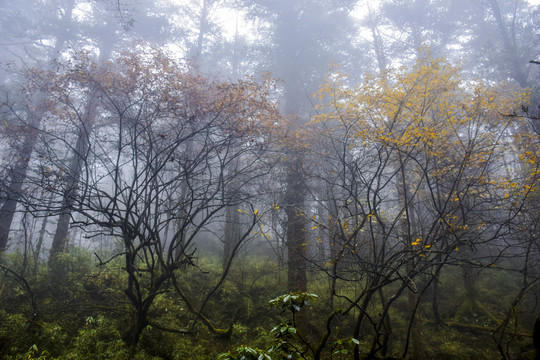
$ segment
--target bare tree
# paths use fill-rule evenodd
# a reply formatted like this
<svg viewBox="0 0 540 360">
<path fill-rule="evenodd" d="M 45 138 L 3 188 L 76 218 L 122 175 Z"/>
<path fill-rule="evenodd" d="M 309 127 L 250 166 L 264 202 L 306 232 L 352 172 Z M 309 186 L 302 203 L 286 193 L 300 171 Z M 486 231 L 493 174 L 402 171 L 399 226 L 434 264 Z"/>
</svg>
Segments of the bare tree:
<svg viewBox="0 0 540 360">
<path fill-rule="evenodd" d="M 132 307 L 131 325 L 123 336 L 127 343 L 136 345 L 143 330 L 151 321 L 147 316 L 156 296 L 168 291 L 184 268 L 195 265 L 195 242 L 201 233 L 211 231 L 227 206 L 249 199 L 248 194 L 241 189 L 270 170 L 271 164 L 264 159 L 266 121 L 275 114 L 274 106 L 267 101 L 264 87 L 247 80 L 229 84 L 209 81 L 194 73 L 182 70 L 180 66 L 157 51 L 151 50 L 137 54 L 125 54 L 113 63 L 98 65 L 84 59 L 59 75 L 51 74 L 43 80 L 49 91 L 52 106 L 46 111 L 51 121 L 63 123 L 68 131 L 74 122 L 76 129 L 81 127 L 75 122 L 85 122 L 80 110 L 86 109 L 85 95 L 91 93 L 95 115 L 94 132 L 86 134 L 85 152 L 78 155 L 80 171 L 72 171 L 63 166 L 62 155 L 72 151 L 78 135 L 64 135 L 61 127 L 52 127 L 40 134 L 48 139 L 47 146 L 40 149 L 43 161 L 28 182 L 37 192 L 26 195 L 25 201 L 37 211 L 42 207 L 52 213 L 68 211 L 77 215 L 71 222 L 80 227 L 90 236 L 105 235 L 122 239 L 123 252 L 115 255 L 124 258 L 127 279 L 125 293 Z M 249 224 L 231 251 L 222 279 L 215 287 L 221 286 L 232 260 L 255 225 L 258 212 L 251 210 Z M 55 193 L 58 199 L 69 198 L 51 205 L 40 202 L 42 191 Z M 48 182 L 52 175 L 60 179 L 52 188 Z M 230 163 L 238 163 L 235 173 L 227 170 Z M 175 284 L 184 301 L 189 301 Z M 159 328 L 174 331 L 162 325 L 153 324 Z M 197 311 L 202 318 L 203 303 Z M 257 143 L 248 141 L 254 137 L 258 139 Z"/>
</svg>

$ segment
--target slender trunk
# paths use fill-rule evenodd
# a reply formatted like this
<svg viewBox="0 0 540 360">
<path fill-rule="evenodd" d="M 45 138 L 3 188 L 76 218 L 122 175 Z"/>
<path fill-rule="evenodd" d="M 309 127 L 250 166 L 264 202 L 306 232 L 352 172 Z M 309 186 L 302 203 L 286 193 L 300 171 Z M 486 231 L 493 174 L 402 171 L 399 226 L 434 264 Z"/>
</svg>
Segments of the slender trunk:
<svg viewBox="0 0 540 360">
<path fill-rule="evenodd" d="M 81 173 L 87 160 L 88 153 L 90 149 L 90 135 L 93 129 L 97 113 L 96 91 L 92 91 L 87 100 L 85 113 L 77 133 L 77 141 L 73 152 L 73 156 L 69 164 L 66 180 L 66 186 L 62 202 L 62 212 L 59 217 L 50 252 L 50 261 L 54 259 L 58 253 L 65 252 L 68 239 L 68 234 L 70 222 L 72 214 L 72 209 L 79 195 L 77 190 L 80 182 Z M 100 62 L 102 63 L 108 59 L 112 53 L 115 38 L 114 37 L 104 38 L 100 39 Z M 107 25 L 106 30 L 110 31 L 113 30 L 113 23 Z"/>
<path fill-rule="evenodd" d="M 73 155 L 68 168 L 68 174 L 65 183 L 66 186 L 62 202 L 62 212 L 59 217 L 50 252 L 50 262 L 60 253 L 65 251 L 68 240 L 68 234 L 70 221 L 73 207 L 79 195 L 78 190 L 81 173 L 86 162 L 90 146 L 90 134 L 92 130 L 96 116 L 96 105 L 93 93 L 88 100 L 84 121 L 79 127 L 77 136 L 77 141 L 73 151 Z"/>
<path fill-rule="evenodd" d="M 50 217 L 46 216 L 42 219 L 42 223 L 40 229 L 38 233 L 38 238 L 36 244 L 36 246 L 34 252 L 34 274 L 37 274 L 39 261 L 44 239 L 49 218 Z M 52 204 L 53 199 L 53 195 L 52 193 L 48 204 L 49 208 Z"/>
<path fill-rule="evenodd" d="M 382 321 L 383 325 L 382 329 L 383 331 L 383 335 L 381 351 L 382 357 L 386 357 L 388 350 L 388 344 L 392 331 L 391 320 L 389 312 L 385 312 L 382 316 Z M 384 310 L 387 306 L 387 303 L 382 287 L 378 291 L 381 302 L 382 307 Z"/>
<path fill-rule="evenodd" d="M 190 215 L 187 210 L 187 203 L 189 203 L 190 188 L 189 183 L 191 181 L 195 181 L 191 173 L 185 173 L 186 178 L 180 187 L 180 197 L 179 201 L 181 205 L 178 211 L 177 227 L 178 229 L 171 241 L 170 246 L 172 247 L 169 251 L 172 255 L 174 252 L 174 257 L 176 261 L 181 262 L 187 254 L 186 253 L 186 244 L 185 244 L 187 229 L 190 223 L 189 219 Z M 193 153 L 193 139 L 187 139 L 184 153 L 185 161 L 190 162 L 195 155 Z M 183 170 L 181 169 L 178 171 L 190 171 L 189 167 Z M 191 130 L 195 132 L 195 129 Z"/>
<path fill-rule="evenodd" d="M 413 255 L 412 243 L 415 237 L 417 224 L 415 222 L 413 207 L 412 197 L 408 183 L 407 174 L 407 166 L 400 153 L 399 155 L 400 177 L 398 187 L 398 197 L 399 202 L 403 208 L 403 215 L 401 219 L 401 231 L 404 242 L 409 251 L 410 258 L 406 260 L 406 271 L 408 275 L 414 273 L 414 266 L 415 259 Z M 417 308 L 419 297 L 414 286 L 408 286 L 408 302 L 410 317 L 410 333 L 412 341 L 412 355 L 414 359 L 423 360 L 426 356 L 425 347 L 423 343 L 421 328 Z M 404 355 L 405 356 L 409 345 L 406 343 Z"/>
<path fill-rule="evenodd" d="M 433 281 L 432 286 L 432 308 L 435 321 L 435 324 L 438 326 L 444 325 L 444 322 L 443 322 L 440 314 L 438 301 L 439 285 L 439 276 L 436 276 Z"/>
<path fill-rule="evenodd" d="M 411 315 L 411 328 L 412 350 L 412 355 L 414 359 L 426 359 L 426 351 L 425 346 L 422 339 L 421 327 L 418 313 L 417 308 L 419 300 L 419 296 L 418 293 L 409 289 L 408 294 L 408 300 L 409 312 Z"/>
<path fill-rule="evenodd" d="M 360 333 L 362 324 L 367 311 L 367 308 L 372 297 L 375 294 L 375 290 L 369 290 L 365 295 L 365 297 L 360 307 L 358 317 L 357 317 L 353 333 L 353 338 L 360 339 Z M 354 352 L 354 360 L 361 360 L 359 345 L 355 345 Z M 374 285 L 379 279 L 373 279 L 370 285 Z"/>
</svg>

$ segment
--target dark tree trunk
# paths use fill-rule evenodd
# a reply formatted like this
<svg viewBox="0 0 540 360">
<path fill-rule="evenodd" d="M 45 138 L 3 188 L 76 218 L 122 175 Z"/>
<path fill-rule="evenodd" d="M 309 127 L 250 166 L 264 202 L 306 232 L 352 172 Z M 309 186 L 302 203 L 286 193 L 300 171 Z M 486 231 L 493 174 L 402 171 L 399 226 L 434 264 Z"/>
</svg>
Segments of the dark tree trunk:
<svg viewBox="0 0 540 360">
<path fill-rule="evenodd" d="M 421 326 L 418 314 L 418 303 L 420 299 L 418 293 L 409 289 L 408 294 L 408 299 L 409 311 L 411 315 L 411 324 L 412 354 L 412 358 L 420 360 L 426 358 L 426 351 L 421 331 Z"/>
<path fill-rule="evenodd" d="M 12 169 L 11 168 L 10 181 L 7 190 L 7 197 L 4 203 L 0 209 L 0 253 L 4 252 L 8 245 L 9 234 L 17 205 L 22 193 L 22 188 L 27 172 L 30 159 L 37 140 L 37 135 L 35 129 L 29 129 L 27 134 L 26 134 L 22 145 L 18 152 L 18 156 Z M 37 120 L 33 123 L 40 123 Z"/>
<path fill-rule="evenodd" d="M 237 210 L 236 206 L 227 206 L 225 210 L 226 212 L 225 217 L 226 215 L 224 234 L 224 244 L 222 262 L 222 267 L 225 269 L 229 262 L 229 260 L 233 255 L 233 251 L 236 247 L 240 239 L 241 234 L 240 229 L 240 223 L 239 214 Z"/>
<path fill-rule="evenodd" d="M 360 307 L 358 316 L 355 323 L 353 335 L 353 338 L 360 339 L 360 334 L 363 322 L 367 312 L 367 309 L 372 297 L 375 293 L 375 290 L 369 290 L 365 295 L 365 297 Z M 360 348 L 357 343 L 354 348 L 354 360 L 360 360 L 361 358 L 360 352 Z M 370 285 L 374 284 L 379 280 L 373 279 Z"/>
<path fill-rule="evenodd" d="M 403 206 L 403 211 L 404 215 L 401 220 L 401 232 L 406 246 L 413 254 L 412 243 L 417 233 L 417 227 L 411 193 L 408 181 L 406 163 L 400 153 L 398 157 L 400 169 L 399 181 L 397 190 L 399 203 Z M 410 316 L 410 334 L 412 349 L 412 356 L 414 359 L 423 360 L 426 356 L 425 346 L 423 342 L 421 328 L 417 308 L 419 300 L 418 294 L 412 279 L 414 274 L 415 260 L 413 256 L 406 260 L 406 266 L 407 274 L 411 274 L 410 277 L 411 286 L 408 286 L 408 304 Z M 406 356 L 409 344 L 407 342 L 403 356 Z"/>
<path fill-rule="evenodd" d="M 27 174 L 28 166 L 32 153 L 37 141 L 37 135 L 36 131 L 39 127 L 41 122 L 40 116 L 28 112 L 29 116 L 31 120 L 30 127 L 26 129 L 28 132 L 25 136 L 14 167 L 12 168 L 10 182 L 7 188 L 8 195 L 6 200 L 0 209 L 0 253 L 4 252 L 8 245 L 9 234 L 17 205 L 22 193 L 22 186 Z M 64 29 L 69 28 L 75 3 L 75 0 L 70 0 L 65 3 L 64 13 L 59 28 L 63 30 L 57 35 L 55 45 L 51 53 L 51 64 L 56 59 L 64 47 L 65 43 L 69 40 L 69 35 Z M 39 95 L 37 102 L 38 107 L 42 105 Z"/>
<path fill-rule="evenodd" d="M 96 115 L 96 107 L 92 94 L 88 101 L 86 115 L 84 121 L 80 126 L 78 130 L 78 135 L 77 142 L 73 150 L 73 155 L 68 167 L 68 173 L 65 180 L 65 186 L 62 204 L 62 212 L 59 217 L 50 252 L 50 261 L 53 261 L 57 254 L 65 251 L 68 240 L 68 234 L 71 216 L 73 207 L 77 199 L 79 183 L 82 169 L 87 160 L 88 153 L 90 146 L 90 136 Z"/>
<path fill-rule="evenodd" d="M 65 190 L 62 202 L 62 211 L 59 217 L 50 253 L 50 261 L 54 259 L 57 254 L 65 251 L 68 240 L 69 227 L 72 213 L 72 208 L 76 201 L 78 196 L 78 188 L 80 180 L 81 172 L 87 160 L 88 152 L 90 148 L 90 137 L 97 115 L 97 108 L 95 99 L 96 93 L 91 90 L 86 106 L 86 112 L 78 130 L 77 141 L 73 151 L 73 156 L 68 167 L 68 173 L 66 179 Z M 115 40 L 114 36 L 100 39 L 100 62 L 104 62 L 111 56 Z M 106 30 L 112 32 L 114 23 L 107 24 Z"/>
<path fill-rule="evenodd" d="M 432 283 L 432 308 L 435 321 L 436 326 L 440 326 L 444 324 L 440 315 L 438 300 L 439 286 L 439 281 L 438 277 L 439 276 L 435 277 Z"/>
<path fill-rule="evenodd" d="M 299 291 L 307 291 L 306 257 L 305 217 L 303 213 L 305 192 L 303 177 L 301 166 L 301 159 L 296 155 L 294 159 L 288 164 L 287 189 L 285 202 L 286 206 L 287 224 L 286 234 L 287 238 L 288 260 L 288 288 L 290 292 Z"/>
</svg>

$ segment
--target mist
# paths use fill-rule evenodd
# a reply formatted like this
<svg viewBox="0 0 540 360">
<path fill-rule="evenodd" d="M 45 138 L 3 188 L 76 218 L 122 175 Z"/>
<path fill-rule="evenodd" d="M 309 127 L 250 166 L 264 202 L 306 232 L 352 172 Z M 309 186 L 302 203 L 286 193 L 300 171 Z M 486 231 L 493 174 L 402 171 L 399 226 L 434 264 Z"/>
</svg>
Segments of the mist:
<svg viewBox="0 0 540 360">
<path fill-rule="evenodd" d="M 0 358 L 5 359 L 459 359 L 536 359 L 540 350 L 540 233 L 539 164 L 540 116 L 540 3 L 520 0 L 383 0 L 375 2 L 352 0 L 19 0 L 0 3 L 0 280 Z"/>
</svg>

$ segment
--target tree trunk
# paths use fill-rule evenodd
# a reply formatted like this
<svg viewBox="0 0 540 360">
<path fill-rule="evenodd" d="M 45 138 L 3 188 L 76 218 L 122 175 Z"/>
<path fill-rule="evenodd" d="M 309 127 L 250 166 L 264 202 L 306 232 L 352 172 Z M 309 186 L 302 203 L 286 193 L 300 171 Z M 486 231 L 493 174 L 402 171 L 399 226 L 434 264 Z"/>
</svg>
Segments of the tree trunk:
<svg viewBox="0 0 540 360">
<path fill-rule="evenodd" d="M 489 4 L 497 23 L 503 43 L 504 50 L 511 63 L 511 70 L 509 75 L 513 77 L 523 89 L 528 87 L 527 75 L 523 68 L 528 63 L 519 57 L 520 51 L 516 48 L 516 44 L 514 36 L 510 32 L 504 21 L 499 5 L 498 0 L 489 0 Z"/>
<path fill-rule="evenodd" d="M 18 152 L 18 157 L 13 168 L 8 189 L 8 197 L 0 209 L 0 254 L 7 250 L 9 234 L 17 205 L 22 193 L 22 185 L 26 177 L 29 162 L 37 140 L 37 135 L 36 131 L 39 127 L 42 119 L 28 111 L 29 119 L 31 119 L 28 134 L 25 135 L 22 147 Z M 69 38 L 68 34 L 64 31 L 56 37 L 55 45 L 50 54 L 51 64 L 55 61 Z M 59 29 L 68 29 L 75 4 L 75 0 L 70 0 L 65 3 L 64 15 L 61 20 Z M 38 107 L 41 106 L 42 94 L 37 99 L 36 103 Z"/>
<path fill-rule="evenodd" d="M 296 155 L 292 161 L 288 164 L 287 189 L 285 202 L 286 206 L 287 224 L 286 234 L 287 238 L 288 260 L 288 288 L 290 292 L 299 291 L 307 291 L 306 255 L 306 241 L 305 218 L 303 213 L 305 197 L 305 193 L 303 177 L 301 166 L 302 161 L 300 157 Z"/>
<path fill-rule="evenodd" d="M 411 315 L 411 328 L 412 350 L 412 358 L 420 360 L 426 358 L 426 351 L 421 331 L 421 327 L 419 319 L 417 305 L 418 307 L 419 298 L 418 293 L 408 289 L 408 299 L 409 311 Z"/>
<path fill-rule="evenodd" d="M 25 137 L 22 145 L 18 152 L 18 156 L 12 169 L 11 170 L 10 182 L 7 191 L 7 198 L 0 209 L 0 253 L 4 252 L 8 245 L 9 234 L 17 205 L 22 193 L 22 186 L 26 176 L 31 155 L 37 140 L 37 135 L 33 128 L 29 132 Z"/>
<path fill-rule="evenodd" d="M 440 277 L 436 276 L 433 281 L 432 286 L 432 308 L 436 325 L 439 326 L 444 325 L 444 324 L 440 315 L 438 300 L 439 286 L 439 278 Z"/>
<path fill-rule="evenodd" d="M 73 205 L 79 195 L 77 190 L 79 183 L 82 170 L 87 158 L 90 147 L 90 137 L 97 115 L 97 105 L 95 100 L 96 92 L 91 90 L 86 106 L 86 111 L 78 130 L 76 146 L 73 150 L 73 156 L 69 164 L 66 180 L 66 187 L 62 201 L 62 212 L 59 217 L 50 253 L 50 257 L 49 261 L 54 260 L 57 254 L 65 251 L 68 239 L 68 234 Z M 100 62 L 102 63 L 108 59 L 112 53 L 115 37 L 100 38 Z M 106 30 L 113 31 L 113 23 L 107 25 Z"/>
<path fill-rule="evenodd" d="M 224 244 L 222 260 L 222 266 L 225 270 L 225 268 L 229 262 L 229 260 L 233 255 L 233 251 L 240 240 L 240 225 L 237 207 L 233 205 L 226 206 L 226 214 L 224 234 Z"/>
<path fill-rule="evenodd" d="M 235 178 L 239 164 L 239 158 L 235 158 L 232 162 L 228 164 L 227 169 L 229 179 L 229 183 L 225 185 L 225 218 L 224 241 L 222 264 L 224 270 L 227 266 L 230 259 L 235 255 L 234 252 L 242 236 L 241 232 L 240 219 L 238 208 L 240 201 L 238 191 L 238 182 Z M 237 151 L 240 149 L 234 149 Z"/>
<path fill-rule="evenodd" d="M 403 208 L 403 214 L 400 225 L 405 247 L 409 248 L 410 252 L 410 258 L 406 260 L 406 268 L 407 274 L 414 274 L 414 265 L 415 259 L 413 254 L 412 243 L 415 237 L 417 224 L 415 222 L 414 208 L 408 182 L 406 164 L 400 153 L 398 157 L 400 169 L 400 174 L 397 192 L 399 202 Z M 414 359 L 423 360 L 426 356 L 425 347 L 423 343 L 421 328 L 421 324 L 419 320 L 417 308 L 419 300 L 419 297 L 413 283 L 412 286 L 408 286 L 408 302 L 410 317 L 410 334 L 412 341 L 412 355 Z M 405 349 L 404 356 L 406 355 L 409 344 L 405 344 Z M 410 280 L 412 284 L 412 276 Z"/>
<path fill-rule="evenodd" d="M 375 293 L 375 290 L 369 290 L 365 295 L 365 297 L 360 307 L 358 316 L 355 323 L 353 334 L 353 338 L 360 339 L 360 333 L 364 317 L 366 316 L 367 310 L 372 297 Z M 357 343 L 354 348 L 354 360 L 360 360 L 361 358 L 359 345 Z M 378 282 L 378 278 L 376 278 L 371 280 L 370 288 L 374 288 L 372 286 Z"/>
<path fill-rule="evenodd" d="M 90 134 L 92 130 L 96 116 L 96 104 L 94 100 L 94 94 L 92 94 L 88 100 L 87 105 L 86 115 L 83 122 L 78 129 L 77 140 L 75 147 L 73 151 L 73 156 L 69 164 L 68 171 L 65 181 L 65 189 L 62 202 L 62 212 L 59 217 L 50 252 L 50 261 L 53 261 L 58 254 L 65 251 L 68 240 L 68 234 L 70 221 L 73 207 L 77 199 L 79 183 L 82 169 L 87 160 L 88 153 L 90 146 Z"/>
</svg>

